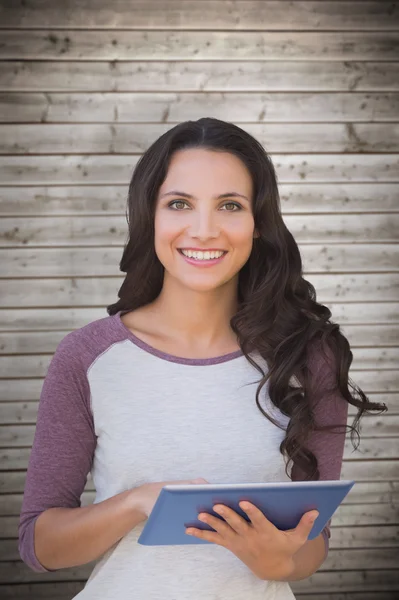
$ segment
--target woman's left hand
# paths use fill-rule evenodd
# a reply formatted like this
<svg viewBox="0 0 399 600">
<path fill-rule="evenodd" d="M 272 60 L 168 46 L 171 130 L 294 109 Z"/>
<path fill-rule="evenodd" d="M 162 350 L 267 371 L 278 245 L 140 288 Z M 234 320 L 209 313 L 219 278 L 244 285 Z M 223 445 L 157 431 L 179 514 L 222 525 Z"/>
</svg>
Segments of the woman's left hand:
<svg viewBox="0 0 399 600">
<path fill-rule="evenodd" d="M 216 532 L 194 528 L 186 528 L 186 533 L 192 532 L 194 536 L 227 548 L 237 556 L 260 579 L 266 580 L 285 581 L 293 572 L 295 565 L 293 557 L 306 542 L 318 513 L 315 509 L 305 513 L 295 529 L 283 531 L 275 527 L 256 506 L 248 502 L 240 502 L 239 507 L 249 516 L 249 523 L 232 509 L 224 505 L 216 504 L 212 509 L 218 514 L 223 517 L 224 521 L 207 513 L 200 513 L 198 519 L 212 527 Z"/>
</svg>

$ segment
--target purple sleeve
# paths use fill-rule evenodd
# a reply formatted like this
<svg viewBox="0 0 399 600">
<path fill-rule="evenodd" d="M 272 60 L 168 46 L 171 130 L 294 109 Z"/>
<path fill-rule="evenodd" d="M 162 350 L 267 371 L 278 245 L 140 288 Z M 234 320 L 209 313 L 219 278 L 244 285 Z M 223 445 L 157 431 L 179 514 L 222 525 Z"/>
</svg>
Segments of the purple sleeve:
<svg viewBox="0 0 399 600">
<path fill-rule="evenodd" d="M 36 520 L 42 512 L 52 507 L 67 507 L 72 508 L 81 506 L 80 497 L 86 484 L 87 476 L 91 468 L 96 442 L 93 420 L 90 405 L 90 393 L 84 365 L 79 358 L 79 339 L 73 331 L 60 342 L 50 364 L 43 385 L 39 404 L 35 435 L 28 466 L 19 525 L 19 552 L 22 559 L 32 570 L 39 572 L 49 571 L 37 559 L 34 542 Z"/>
<path fill-rule="evenodd" d="M 327 349 L 327 357 L 322 353 L 320 345 L 315 345 L 309 354 L 308 367 L 310 372 L 311 384 L 309 392 L 309 396 L 316 424 L 321 425 L 336 425 L 339 426 L 329 431 L 316 431 L 311 434 L 306 444 L 307 448 L 317 457 L 320 480 L 340 480 L 345 441 L 348 412 L 348 402 L 341 394 L 337 386 L 337 379 L 335 371 L 335 359 L 330 349 Z M 299 481 L 305 479 L 305 475 L 298 466 L 294 464 L 291 473 L 291 479 Z M 327 556 L 329 548 L 330 529 L 331 519 L 322 531 L 326 547 L 325 557 Z"/>
</svg>

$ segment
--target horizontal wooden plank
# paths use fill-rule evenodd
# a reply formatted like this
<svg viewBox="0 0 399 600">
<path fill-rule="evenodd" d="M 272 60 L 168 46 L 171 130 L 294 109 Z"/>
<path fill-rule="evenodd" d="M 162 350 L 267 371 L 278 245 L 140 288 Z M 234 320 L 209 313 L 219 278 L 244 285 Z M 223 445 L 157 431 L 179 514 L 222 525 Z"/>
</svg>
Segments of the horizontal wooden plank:
<svg viewBox="0 0 399 600">
<path fill-rule="evenodd" d="M 384 481 L 388 480 L 399 481 L 399 460 L 393 459 L 380 459 L 376 460 L 368 459 L 353 459 L 353 455 L 350 454 L 350 459 L 345 457 L 343 462 L 341 478 L 363 481 Z M 7 448 L 0 448 L 0 471 L 5 471 L 26 470 L 28 467 L 28 463 L 31 450 L 31 447 L 9 447 Z"/>
<path fill-rule="evenodd" d="M 140 153 L 168 130 L 170 126 L 154 124 L 83 124 L 43 124 L 0 124 L 0 154 L 25 154 L 29 155 L 69 153 Z M 351 153 L 355 152 L 372 153 L 399 152 L 399 123 L 367 123 L 308 123 L 305 128 L 303 123 L 288 123 L 246 124 L 242 127 L 259 140 L 269 152 L 280 153 L 303 153 L 316 152 Z"/>
<path fill-rule="evenodd" d="M 2 401 L 1 405 L 2 413 L 2 424 L 21 423 L 31 424 L 36 422 L 38 400 L 20 401 L 12 397 L 9 401 Z M 368 393 L 369 401 L 381 403 L 386 405 L 388 409 L 387 413 L 383 413 L 382 417 L 387 416 L 397 416 L 399 413 L 399 393 L 384 394 Z M 348 413 L 351 418 L 357 413 L 357 408 L 350 404 Z M 363 435 L 365 434 L 366 428 L 366 424 L 363 420 Z M 39 399 L 40 391 L 36 385 L 37 398 Z M 41 385 L 42 379 L 38 380 L 33 380 Z M 31 388 L 30 394 L 34 393 Z M 388 426 L 387 422 L 384 427 Z M 368 414 L 363 417 L 366 418 Z M 392 436 L 392 429 L 390 434 Z M 371 415 L 375 418 L 375 415 Z"/>
<path fill-rule="evenodd" d="M 108 316 L 105 307 L 67 307 L 30 308 L 22 305 L 17 308 L 0 309 L 0 331 L 44 331 L 63 330 L 67 332 L 85 325 L 95 320 Z M 387 325 L 395 328 L 399 318 L 399 308 L 396 302 L 350 303 L 334 303 L 318 297 L 318 301 L 325 303 L 334 315 L 332 319 L 339 323 L 345 335 L 354 335 L 358 340 L 362 340 L 362 333 L 355 333 L 353 327 L 365 332 L 370 331 L 370 337 L 375 337 L 370 327 L 383 331 Z M 358 345 L 370 345 L 361 341 Z"/>
<path fill-rule="evenodd" d="M 21 156 L 0 156 L 0 179 L 3 185 L 39 185 L 103 184 L 108 185 L 126 183 L 130 181 L 132 172 L 141 156 L 135 155 L 107 155 Z M 292 155 L 270 154 L 278 179 L 282 183 L 306 182 L 311 183 L 377 182 L 382 183 L 397 182 L 399 178 L 399 154 L 358 154 L 354 155 L 338 154 L 333 156 L 329 154 L 312 154 Z"/>
<path fill-rule="evenodd" d="M 385 504 L 398 505 L 399 495 L 399 481 L 387 481 L 379 480 L 361 481 L 357 480 L 355 485 L 343 501 L 344 505 Z M 0 514 L 5 515 L 19 515 L 25 485 L 26 475 L 26 471 L 3 471 L 0 483 Z M 90 473 L 81 498 L 82 506 L 85 506 L 94 502 L 95 496 L 94 485 Z"/>
<path fill-rule="evenodd" d="M 6 439 L 11 436 L 15 436 L 18 432 L 15 428 L 16 425 L 23 427 L 27 425 L 35 425 L 37 416 L 38 401 L 30 402 L 1 402 L 1 423 L 0 430 L 8 427 L 12 425 L 12 431 L 5 434 L 5 439 L 0 433 L 0 440 Z M 380 415 L 365 415 L 361 421 L 361 436 L 367 438 L 393 437 L 399 435 L 399 415 L 391 413 L 389 409 L 393 407 L 399 410 L 399 400 L 396 396 L 396 406 L 394 403 L 388 404 L 388 411 Z M 348 424 L 352 424 L 355 407 L 351 407 L 353 408 L 348 417 Z M 23 440 L 27 434 L 23 433 Z M 362 443 L 359 449 L 362 452 Z M 372 401 L 376 398 L 370 398 Z"/>
<path fill-rule="evenodd" d="M 108 246 L 117 245 L 122 247 L 126 240 L 128 229 L 125 216 L 100 215 L 102 216 L 82 216 L 78 219 L 71 216 L 9 217 L 3 217 L 0 222 L 0 247 L 37 246 L 91 246 L 95 245 Z M 327 219 L 324 214 L 317 215 L 285 215 L 284 221 L 298 243 L 320 243 L 318 244 L 367 242 L 378 243 L 393 243 L 398 240 L 399 222 L 399 213 L 358 214 L 330 214 Z M 115 275 L 119 274 L 115 265 Z"/>
<path fill-rule="evenodd" d="M 60 32 L 45 29 L 43 23 L 38 30 L 26 30 L 12 29 L 2 31 L 2 45 L 0 49 L 0 59 L 5 60 L 100 60 L 131 61 L 133 55 L 136 60 L 168 61 L 175 60 L 193 61 L 198 60 L 252 60 L 294 61 L 303 60 L 312 61 L 324 60 L 348 61 L 357 60 L 397 60 L 398 54 L 399 38 L 395 31 L 366 32 L 346 31 L 326 32 L 298 31 L 296 25 L 290 30 L 278 32 L 274 31 L 259 31 L 259 20 L 254 31 L 232 31 L 224 24 L 223 31 L 181 31 L 171 34 L 169 30 L 131 31 L 122 30 L 114 31 L 85 31 L 66 29 Z"/>
<path fill-rule="evenodd" d="M 0 585 L 0 597 L 4 600 L 31 600 L 35 599 L 46 600 L 70 600 L 76 596 L 84 587 L 85 581 L 70 582 L 60 581 L 58 582 L 31 583 L 21 584 L 17 583 L 9 585 Z M 380 600 L 386 600 L 384 597 Z"/>
<path fill-rule="evenodd" d="M 293 582 L 291 585 L 295 593 L 310 593 L 314 594 L 323 593 L 322 598 L 324 600 L 326 593 L 343 592 L 349 593 L 348 599 L 356 598 L 356 600 L 362 600 L 367 598 L 366 592 L 370 590 L 375 590 L 379 592 L 399 590 L 398 579 L 396 570 L 377 570 L 372 567 L 366 568 L 364 565 L 361 569 L 352 571 L 343 571 L 339 574 L 334 571 L 319 571 L 310 577 L 301 581 Z M 314 595 L 312 600 L 319 600 L 320 596 Z M 359 593 L 361 596 L 351 596 L 355 592 Z"/>
<path fill-rule="evenodd" d="M 89 298 L 91 306 L 106 306 L 116 301 L 118 291 L 123 281 L 123 277 L 79 277 L 59 279 L 35 279 L 30 288 L 29 299 L 26 295 L 26 279 L 10 279 L 0 298 L 0 307 L 5 308 L 28 305 L 25 308 L 42 307 L 87 306 Z M 344 274 L 309 274 L 305 278 L 314 285 L 318 296 L 318 302 L 336 301 L 341 302 L 395 302 L 397 298 L 398 274 L 369 273 L 348 275 Z M 333 317 L 337 322 L 341 322 L 340 315 L 336 313 Z M 385 322 L 382 317 L 376 322 Z M 367 313 L 367 308 L 363 311 Z"/>
<path fill-rule="evenodd" d="M 399 20 L 396 4 L 373 1 L 359 3 L 347 1 L 338 3 L 306 1 L 298 3 L 291 3 L 288 10 L 284 2 L 255 0 L 248 1 L 242 0 L 226 3 L 220 0 L 187 0 L 183 3 L 178 0 L 168 0 L 167 20 L 163 8 L 156 0 L 147 0 L 143 2 L 131 0 L 128 5 L 122 0 L 114 0 L 112 7 L 103 0 L 96 0 L 96 11 L 92 10 L 90 3 L 69 3 L 61 13 L 51 0 L 42 0 L 37 4 L 3 3 L 0 18 L 4 27 L 40 28 L 49 27 L 56 29 L 63 29 L 67 27 L 90 29 L 170 29 L 174 30 L 219 29 L 253 29 L 284 30 L 292 28 L 308 30 L 339 30 L 343 29 L 356 30 L 392 30 Z"/>
<path fill-rule="evenodd" d="M 177 61 L 82 61 L 30 61 L 0 61 L 0 91 L 11 92 L 99 92 L 131 92 L 220 91 L 224 92 L 239 91 L 291 91 L 337 91 L 399 91 L 399 62 L 371 61 L 279 61 L 277 65 L 274 61 Z"/>
<path fill-rule="evenodd" d="M 392 460 L 356 461 L 351 461 L 345 460 L 342 466 L 341 479 L 350 479 L 363 481 L 388 480 L 399 480 L 399 461 Z"/>
<path fill-rule="evenodd" d="M 20 337 L 21 347 L 17 349 L 19 352 L 23 351 L 23 345 L 27 344 L 31 352 L 34 351 L 34 339 L 38 340 L 38 347 L 37 352 L 40 352 L 40 345 L 48 344 L 46 350 L 52 353 L 44 354 L 4 354 L 0 355 L 0 378 L 29 378 L 44 377 L 46 373 L 57 344 L 57 338 L 53 331 L 47 337 L 35 334 L 30 334 L 30 338 L 26 338 Z M 352 348 L 353 357 L 353 361 L 349 371 L 349 376 L 353 378 L 355 373 L 374 371 L 377 380 L 380 373 L 386 370 L 392 370 L 399 369 L 399 355 L 397 347 L 357 348 Z M 65 336 L 65 331 L 57 337 L 60 340 Z M 51 346 L 52 350 L 48 350 Z"/>
<path fill-rule="evenodd" d="M 93 247 L 87 247 L 81 248 L 73 247 L 47 247 L 41 248 L 17 247 L 11 252 L 0 248 L 0 277 L 11 279 L 25 277 L 53 277 L 114 276 L 119 274 L 119 263 L 123 250 L 123 246 Z M 369 272 L 371 264 L 373 272 L 394 271 L 399 270 L 399 246 L 374 243 L 370 244 L 332 244 L 328 245 L 298 242 L 303 262 L 305 278 L 308 273 L 333 272 Z M 384 339 L 389 340 L 396 335 L 387 329 Z M 374 334 L 370 331 L 359 332 L 359 335 L 368 337 Z M 376 329 L 375 334 L 379 335 Z"/>
<path fill-rule="evenodd" d="M 370 437 L 379 437 L 385 435 L 390 436 L 395 435 L 399 432 L 396 428 L 399 414 L 399 394 L 383 395 L 370 394 L 368 396 L 371 401 L 385 403 L 389 411 L 379 416 L 371 415 L 370 420 L 366 414 L 362 420 L 362 435 Z M 17 424 L 32 424 L 36 423 L 38 404 L 38 400 L 26 402 L 15 401 L 1 401 L 1 419 L 2 425 Z M 356 407 L 350 405 L 349 416 L 351 424 L 351 420 L 357 411 Z M 373 428 L 375 423 L 377 423 L 376 429 Z"/>
<path fill-rule="evenodd" d="M 353 505 L 360 504 L 394 504 L 398 505 L 399 491 L 399 480 L 395 481 L 394 480 L 386 481 L 383 477 L 362 481 L 356 475 L 356 484 L 344 500 L 343 504 Z M 26 470 L 19 471 L 3 470 L 0 482 L 0 501 L 4 514 L 8 514 L 7 509 L 10 505 L 7 497 L 14 498 L 13 494 L 22 494 L 24 491 L 26 475 Z M 93 481 L 90 473 L 82 495 L 82 505 L 86 505 L 94 501 L 95 494 Z M 392 471 L 389 466 L 384 463 L 383 468 L 383 472 L 389 475 Z"/>
<path fill-rule="evenodd" d="M 301 122 L 296 132 L 304 139 L 307 129 L 303 123 L 374 121 L 394 122 L 398 120 L 399 92 L 337 92 L 333 93 L 295 92 L 252 93 L 248 92 L 205 92 L 197 93 L 183 92 L 121 93 L 117 92 L 107 93 L 27 93 L 0 93 L 1 122 L 40 124 L 53 123 L 109 123 L 107 128 L 92 133 L 95 152 L 110 152 L 110 148 L 116 152 L 127 146 L 129 153 L 142 152 L 149 146 L 148 140 L 156 139 L 160 132 L 169 130 L 172 124 L 191 119 L 210 112 L 214 117 L 242 124 L 244 129 L 256 132 L 268 146 L 274 133 L 265 126 L 258 134 L 259 127 L 250 126 L 248 122 L 259 124 Z M 146 122 L 145 127 L 138 134 L 137 144 L 133 145 L 132 136 L 123 138 L 116 129 L 109 129 L 120 123 L 135 123 Z M 352 152 L 364 151 L 362 139 L 357 140 L 355 128 L 349 123 L 343 133 Z M 385 130 L 382 123 L 373 133 L 380 141 Z M 21 140 L 18 129 L 13 126 L 11 133 L 11 144 L 14 129 L 17 147 Z M 67 149 L 73 147 L 74 128 L 68 136 Z M 358 128 L 360 136 L 367 136 L 367 123 Z M 34 130 L 25 125 L 21 134 L 27 128 L 28 138 L 32 136 Z M 85 152 L 91 152 L 88 139 Z M 56 144 L 54 132 L 52 148 Z M 118 137 L 125 142 L 118 145 Z M 325 135 L 331 135 L 328 127 Z M 58 141 L 58 153 L 62 151 Z M 42 153 L 47 149 L 43 146 Z"/>
<path fill-rule="evenodd" d="M 3 584 L 18 584 L 31 582 L 33 583 L 42 582 L 55 582 L 60 581 L 65 582 L 78 580 L 83 581 L 87 580 L 95 564 L 94 562 L 77 567 L 56 570 L 51 572 L 39 573 L 34 572 L 26 565 L 21 561 L 12 561 L 10 562 L 0 562 L 0 582 Z"/>
<path fill-rule="evenodd" d="M 382 526 L 338 527 L 332 527 L 332 534 L 329 545 L 330 552 L 337 549 L 368 548 L 391 548 L 394 554 L 398 552 L 395 548 L 399 545 L 399 526 L 395 525 L 391 526 L 386 525 Z M 0 538 L 10 538 L 8 539 L 2 539 L 0 547 L 0 562 L 5 561 L 20 560 L 20 556 L 18 550 L 18 529 L 19 517 L 9 518 L 5 519 L 0 516 L 0 522 L 2 526 Z"/>
<path fill-rule="evenodd" d="M 353 371 L 351 375 L 352 379 L 359 385 L 366 394 L 373 394 L 373 400 L 384 402 L 387 395 L 391 395 L 392 392 L 398 392 L 399 388 L 399 373 L 395 370 L 379 371 L 377 379 L 373 370 L 371 371 Z M 43 383 L 43 378 L 39 378 L 33 379 L 21 377 L 17 379 L 0 379 L 0 396 L 3 401 L 33 401 L 39 399 Z"/>
<path fill-rule="evenodd" d="M 399 394 L 369 394 L 368 397 L 373 402 L 385 403 L 389 411 L 378 416 L 374 415 L 364 415 L 361 427 L 362 435 L 369 437 L 392 436 L 397 434 L 397 420 L 399 413 Z M 17 424 L 32 424 L 36 423 L 38 404 L 38 400 L 34 401 L 22 402 L 14 400 L 14 401 L 1 401 L 2 425 Z M 358 412 L 355 406 L 349 405 L 349 423 L 352 423 L 351 419 Z"/>
<path fill-rule="evenodd" d="M 367 435 L 367 431 L 362 435 L 359 447 L 355 450 L 350 440 L 346 440 L 344 455 L 345 459 L 355 460 L 382 459 L 399 459 L 399 429 L 397 425 L 398 421 L 397 417 L 390 417 L 386 416 L 382 417 L 388 422 L 387 428 L 393 428 L 393 437 L 376 437 L 374 438 L 362 437 Z M 7 450 L 8 449 L 32 447 L 36 425 L 20 425 L 12 424 L 0 426 L 0 448 Z M 384 435 L 384 424 L 379 426 L 378 435 Z M 368 417 L 370 421 L 374 417 Z"/>
<path fill-rule="evenodd" d="M 352 369 L 366 369 L 381 360 L 384 364 L 384 368 L 394 368 L 396 358 L 395 349 L 398 345 L 399 333 L 399 325 L 361 325 L 351 326 L 346 325 L 341 327 L 341 332 L 348 338 L 354 354 L 354 361 L 351 366 Z M 50 331 L 20 331 L 0 332 L 0 354 L 43 354 L 54 353 L 59 343 L 68 332 L 64 330 L 56 331 L 54 322 L 54 329 Z M 386 345 L 389 353 L 384 354 Z M 372 348 L 361 348 L 364 346 L 372 346 Z M 393 346 L 392 352 L 388 346 Z M 385 341 L 391 342 L 385 345 Z"/>
<path fill-rule="evenodd" d="M 128 185 L 109 185 L 62 186 L 17 186 L 9 187 L 0 185 L 0 216 L 91 215 L 124 215 L 126 209 L 128 190 Z M 378 206 L 378 212 L 398 212 L 397 191 L 397 183 L 322 183 L 283 183 L 279 182 L 279 191 L 282 215 L 306 213 L 357 213 L 362 214 L 370 212 L 375 213 Z"/>
</svg>

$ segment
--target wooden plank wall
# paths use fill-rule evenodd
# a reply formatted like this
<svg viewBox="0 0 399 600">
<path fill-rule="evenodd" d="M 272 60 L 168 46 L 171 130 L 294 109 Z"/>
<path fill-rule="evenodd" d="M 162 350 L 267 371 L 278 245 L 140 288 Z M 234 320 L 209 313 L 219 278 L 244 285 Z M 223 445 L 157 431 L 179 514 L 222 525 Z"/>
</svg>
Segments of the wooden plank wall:
<svg viewBox="0 0 399 600">
<path fill-rule="evenodd" d="M 348 442 L 342 476 L 359 481 L 335 516 L 329 557 L 317 575 L 292 585 L 299 598 L 387 600 L 398 596 L 399 483 L 398 224 L 399 89 L 398 6 L 392 1 L 222 1 L 218 0 L 108 1 L 3 0 L 0 4 L 0 201 L 1 219 L 0 380 L 2 424 L 0 428 L 1 508 L 0 594 L 3 598 L 68 600 L 82 588 L 92 565 L 45 574 L 32 573 L 19 559 L 16 537 L 27 463 L 33 437 L 39 396 L 46 369 L 59 341 L 70 331 L 105 315 L 105 305 L 114 301 L 121 281 L 118 265 L 126 235 L 125 200 L 132 169 L 148 145 L 177 122 L 207 115 L 233 121 L 255 135 L 271 154 L 278 172 L 284 218 L 301 247 L 307 278 L 316 286 L 318 300 L 328 305 L 353 346 L 354 360 L 350 375 L 373 399 L 386 402 L 390 411 L 384 416 L 364 418 L 363 443 L 354 454 Z M 93 488 L 89 479 L 82 503 L 93 502 Z"/>
</svg>

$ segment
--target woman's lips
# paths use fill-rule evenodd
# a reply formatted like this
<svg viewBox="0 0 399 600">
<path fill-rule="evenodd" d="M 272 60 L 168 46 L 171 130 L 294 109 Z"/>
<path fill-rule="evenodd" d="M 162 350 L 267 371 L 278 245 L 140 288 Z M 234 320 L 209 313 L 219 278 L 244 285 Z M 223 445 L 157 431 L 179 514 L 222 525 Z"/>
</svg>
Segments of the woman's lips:
<svg viewBox="0 0 399 600">
<path fill-rule="evenodd" d="M 200 259 L 190 258 L 186 256 L 179 250 L 180 251 L 178 251 L 180 255 L 186 262 L 195 266 L 202 267 L 209 267 L 215 265 L 219 263 L 223 260 L 227 253 L 226 251 L 221 257 L 212 259 Z"/>
</svg>

